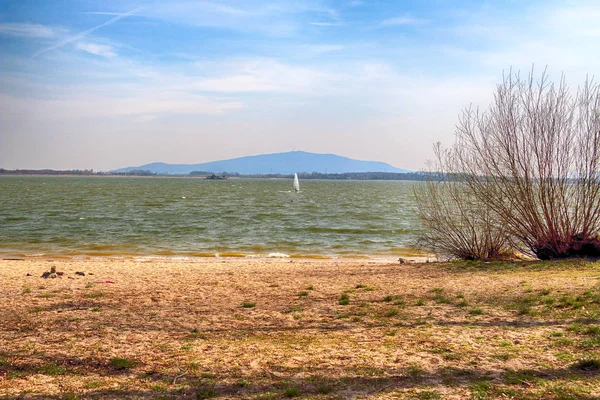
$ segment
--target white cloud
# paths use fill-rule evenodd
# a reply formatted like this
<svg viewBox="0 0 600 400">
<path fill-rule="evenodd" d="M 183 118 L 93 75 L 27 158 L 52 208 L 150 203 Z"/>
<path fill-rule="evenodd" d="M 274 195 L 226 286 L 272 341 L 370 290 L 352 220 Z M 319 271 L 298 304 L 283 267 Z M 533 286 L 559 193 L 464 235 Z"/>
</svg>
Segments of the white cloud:
<svg viewBox="0 0 600 400">
<path fill-rule="evenodd" d="M 573 1 L 569 3 L 569 7 L 543 7 L 535 12 L 523 12 L 511 18 L 506 18 L 495 10 L 491 9 L 465 16 L 462 23 L 454 26 L 444 33 L 453 44 L 447 49 L 463 63 L 479 67 L 480 71 L 493 71 L 497 73 L 510 67 L 516 70 L 529 71 L 534 64 L 538 72 L 547 65 L 554 78 L 563 72 L 579 82 L 582 74 L 592 73 L 600 68 L 600 53 L 597 48 L 600 37 L 600 2 Z"/>
<path fill-rule="evenodd" d="M 304 47 L 303 50 L 307 51 L 309 53 L 316 55 L 324 54 L 325 53 L 341 51 L 345 49 L 345 46 L 336 44 L 323 44 L 321 45 L 309 45 Z"/>
<path fill-rule="evenodd" d="M 55 36 L 57 28 L 53 28 L 46 26 L 37 24 L 19 23 L 0 23 L 0 34 L 20 37 L 35 38 L 51 38 Z"/>
<path fill-rule="evenodd" d="M 425 24 L 429 22 L 428 20 L 415 18 L 408 16 L 402 16 L 400 17 L 391 18 L 381 21 L 380 25 L 385 26 L 390 26 L 411 25 L 416 25 Z"/>
<path fill-rule="evenodd" d="M 112 46 L 108 45 L 97 44 L 91 43 L 81 42 L 76 44 L 76 48 L 91 54 L 103 57 L 110 58 L 117 56 L 113 50 Z"/>
<path fill-rule="evenodd" d="M 132 15 L 139 11 L 142 7 L 120 14 L 101 24 L 87 30 L 74 35 L 62 40 L 58 43 L 54 45 L 41 50 L 35 53 L 31 58 L 34 58 L 41 54 L 61 47 L 67 44 L 81 39 L 85 37 L 91 33 L 103 27 L 108 26 L 122 19 Z"/>
<path fill-rule="evenodd" d="M 0 120 L 7 121 L 11 120 L 28 119 L 35 115 L 35 119 L 56 120 L 83 118 L 102 118 L 127 116 L 149 121 L 149 116 L 160 114 L 223 115 L 243 107 L 242 103 L 235 101 L 223 101 L 202 96 L 194 96 L 184 93 L 172 93 L 168 94 L 151 92 L 143 92 L 126 98 L 112 98 L 108 96 L 90 96 L 85 94 L 61 98 L 47 99 L 20 97 L 2 94 L 0 96 Z"/>
<path fill-rule="evenodd" d="M 317 26 L 330 27 L 337 26 L 341 26 L 344 25 L 340 22 L 309 22 L 310 25 Z"/>
<path fill-rule="evenodd" d="M 234 31 L 256 33 L 274 37 L 289 37 L 299 32 L 306 24 L 308 19 L 315 20 L 317 24 L 337 23 L 339 17 L 337 11 L 324 6 L 317 0 L 299 1 L 277 0 L 266 2 L 262 0 L 228 1 L 203 1 L 176 0 L 168 2 L 154 1 L 143 10 L 142 15 L 150 18 L 168 21 L 172 23 L 189 25 L 201 27 L 215 27 L 227 29 Z"/>
<path fill-rule="evenodd" d="M 256 59 L 243 62 L 226 63 L 222 68 L 229 71 L 225 76 L 200 79 L 190 85 L 194 90 L 229 93 L 260 92 L 306 93 L 320 86 L 318 83 L 328 79 L 329 74 L 321 71 L 304 67 L 290 65 L 267 59 Z"/>
</svg>

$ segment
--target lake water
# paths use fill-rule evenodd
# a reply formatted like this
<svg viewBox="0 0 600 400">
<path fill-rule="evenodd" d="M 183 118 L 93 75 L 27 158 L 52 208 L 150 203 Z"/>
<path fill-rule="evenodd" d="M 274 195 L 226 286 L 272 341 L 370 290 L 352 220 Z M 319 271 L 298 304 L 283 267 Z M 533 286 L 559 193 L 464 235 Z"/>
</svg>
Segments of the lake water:
<svg viewBox="0 0 600 400">
<path fill-rule="evenodd" d="M 293 192 L 291 180 L 234 179 L 214 181 L 193 178 L 65 177 L 32 177 L 10 176 L 0 178 L 0 253 L 4 256 L 133 257 L 233 257 L 237 256 L 348 257 L 395 257 L 415 253 L 411 246 L 418 228 L 411 182 L 387 181 L 300 181 L 301 192 Z"/>
</svg>

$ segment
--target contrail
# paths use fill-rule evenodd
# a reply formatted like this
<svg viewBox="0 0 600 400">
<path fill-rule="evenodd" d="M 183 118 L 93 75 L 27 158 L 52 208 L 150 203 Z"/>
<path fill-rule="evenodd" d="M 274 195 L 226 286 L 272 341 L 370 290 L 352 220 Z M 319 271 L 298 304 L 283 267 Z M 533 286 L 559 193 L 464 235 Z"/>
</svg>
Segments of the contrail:
<svg viewBox="0 0 600 400">
<path fill-rule="evenodd" d="M 105 26 L 110 25 L 114 23 L 123 18 L 130 16 L 138 11 L 144 7 L 140 7 L 125 13 L 119 14 L 113 18 L 99 25 L 77 34 L 62 41 L 50 47 L 41 50 L 32 55 L 32 59 L 43 53 L 59 48 L 67 44 L 80 39 L 86 36 L 90 33 L 96 30 Z"/>
</svg>

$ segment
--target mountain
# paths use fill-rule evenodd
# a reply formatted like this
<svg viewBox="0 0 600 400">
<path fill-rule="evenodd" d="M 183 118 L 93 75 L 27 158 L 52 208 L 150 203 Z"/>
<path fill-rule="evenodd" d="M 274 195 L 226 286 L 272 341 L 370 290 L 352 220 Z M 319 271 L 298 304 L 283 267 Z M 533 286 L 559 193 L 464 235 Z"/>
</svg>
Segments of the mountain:
<svg viewBox="0 0 600 400">
<path fill-rule="evenodd" d="M 249 156 L 220 161 L 216 161 L 198 164 L 169 164 L 158 162 L 135 167 L 122 168 L 111 172 L 130 172 L 136 170 L 148 170 L 154 173 L 163 174 L 187 174 L 193 171 L 205 171 L 215 173 L 220 173 L 224 172 L 246 174 L 292 174 L 296 172 L 344 173 L 349 172 L 409 172 L 408 170 L 396 168 L 387 163 L 372 161 L 362 161 L 331 154 L 319 154 L 300 151 Z"/>
</svg>

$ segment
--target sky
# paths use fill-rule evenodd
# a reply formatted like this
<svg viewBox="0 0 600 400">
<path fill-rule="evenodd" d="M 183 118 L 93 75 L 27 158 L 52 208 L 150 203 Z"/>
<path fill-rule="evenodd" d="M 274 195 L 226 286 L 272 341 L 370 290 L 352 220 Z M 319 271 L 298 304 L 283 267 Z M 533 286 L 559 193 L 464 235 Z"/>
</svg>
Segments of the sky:
<svg viewBox="0 0 600 400">
<path fill-rule="evenodd" d="M 154 162 L 199 163 L 250 155 L 300 150 L 389 163 L 400 168 L 420 170 L 431 156 L 434 142 L 452 145 L 459 113 L 471 104 L 485 109 L 492 101 L 495 87 L 509 70 L 541 73 L 546 67 L 552 80 L 558 81 L 563 73 L 573 90 L 600 69 L 600 0 L 466 1 L 434 0 L 392 1 L 343 0 L 269 1 L 132 0 L 112 1 L 82 0 L 1 0 L 0 5 L 0 168 L 94 169 L 102 171 Z"/>
</svg>

